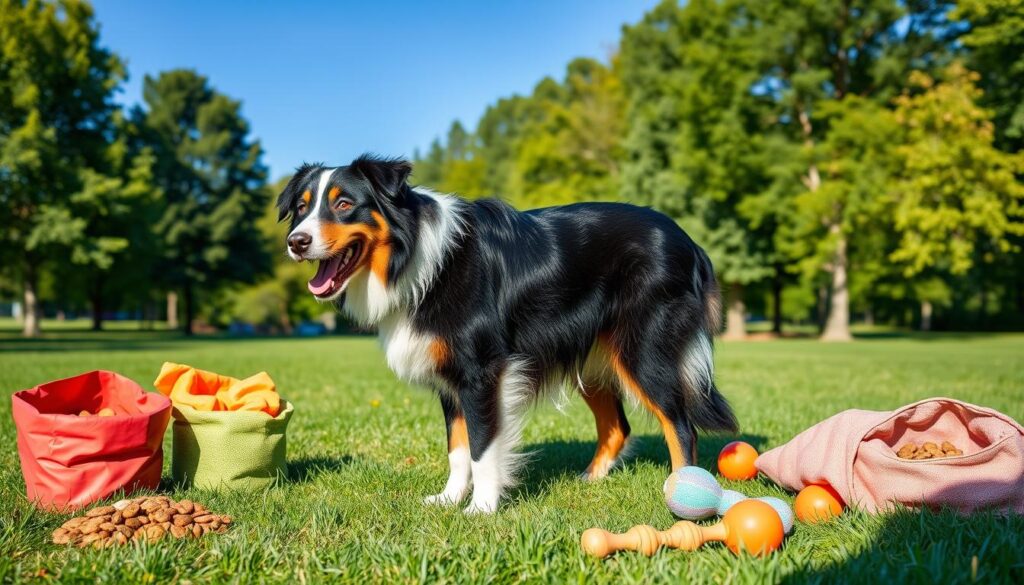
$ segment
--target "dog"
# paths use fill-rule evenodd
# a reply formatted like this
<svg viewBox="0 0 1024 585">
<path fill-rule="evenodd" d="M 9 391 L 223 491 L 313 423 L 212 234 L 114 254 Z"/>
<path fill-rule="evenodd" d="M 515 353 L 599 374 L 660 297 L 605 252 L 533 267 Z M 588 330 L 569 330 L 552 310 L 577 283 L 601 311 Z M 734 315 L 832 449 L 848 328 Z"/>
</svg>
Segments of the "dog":
<svg viewBox="0 0 1024 585">
<path fill-rule="evenodd" d="M 512 484 L 523 458 L 515 452 L 526 408 L 546 389 L 565 383 L 578 390 L 596 418 L 597 449 L 584 475 L 588 479 L 604 478 L 620 457 L 630 433 L 622 399 L 635 399 L 656 417 L 664 431 L 673 470 L 696 461 L 697 430 L 736 432 L 736 419 L 713 379 L 712 336 L 720 328 L 720 296 L 711 262 L 703 250 L 670 218 L 651 209 L 618 203 L 582 203 L 521 212 L 495 199 L 471 201 L 408 185 L 412 165 L 405 160 L 363 155 L 347 166 L 302 165 L 277 200 L 281 221 L 291 218 L 286 250 L 292 259 L 320 263 L 307 288 L 318 300 L 332 302 L 363 327 L 376 328 L 388 365 L 402 380 L 432 388 L 439 397 L 446 425 L 450 473 L 442 492 L 426 498 L 427 503 L 457 505 L 473 490 L 466 512 L 494 512 L 504 491 Z"/>
</svg>

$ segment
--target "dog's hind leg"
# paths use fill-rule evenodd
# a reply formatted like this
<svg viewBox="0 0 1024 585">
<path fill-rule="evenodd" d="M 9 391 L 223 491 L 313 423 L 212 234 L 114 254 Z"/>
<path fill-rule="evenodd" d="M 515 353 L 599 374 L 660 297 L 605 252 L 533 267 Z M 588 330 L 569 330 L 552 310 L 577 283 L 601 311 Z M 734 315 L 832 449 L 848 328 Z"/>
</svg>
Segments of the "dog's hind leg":
<svg viewBox="0 0 1024 585">
<path fill-rule="evenodd" d="M 586 479 L 599 479 L 605 477 L 615 464 L 625 445 L 630 433 L 630 427 L 624 411 L 622 402 L 613 389 L 596 385 L 591 389 L 581 389 L 581 395 L 594 415 L 598 437 L 596 451 L 590 464 L 582 476 Z"/>
<path fill-rule="evenodd" d="M 440 399 L 444 413 L 447 432 L 448 454 L 450 471 L 448 479 L 442 492 L 425 498 L 424 503 L 431 504 L 451 505 L 460 503 L 465 497 L 469 490 L 471 481 L 471 463 L 469 441 L 465 417 L 453 398 L 442 393 Z"/>
</svg>

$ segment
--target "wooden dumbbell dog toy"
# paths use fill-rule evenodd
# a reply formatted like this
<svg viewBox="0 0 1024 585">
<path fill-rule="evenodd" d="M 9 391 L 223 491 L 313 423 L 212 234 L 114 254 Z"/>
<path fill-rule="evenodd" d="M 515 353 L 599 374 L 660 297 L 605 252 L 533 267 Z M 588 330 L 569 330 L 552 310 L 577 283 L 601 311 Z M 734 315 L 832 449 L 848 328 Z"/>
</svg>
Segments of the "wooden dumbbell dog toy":
<svg viewBox="0 0 1024 585">
<path fill-rule="evenodd" d="M 779 515 L 769 504 L 756 500 L 744 500 L 731 507 L 720 522 L 711 526 L 701 526 L 689 521 L 679 521 L 666 531 L 659 531 L 648 525 L 637 526 L 623 534 L 617 534 L 598 528 L 587 529 L 582 535 L 581 544 L 584 551 L 598 558 L 623 550 L 634 550 L 651 557 L 662 546 L 683 550 L 692 551 L 709 541 L 723 541 L 732 552 L 738 554 L 741 548 L 757 556 L 764 556 L 780 547 L 784 534 L 784 527 Z"/>
</svg>

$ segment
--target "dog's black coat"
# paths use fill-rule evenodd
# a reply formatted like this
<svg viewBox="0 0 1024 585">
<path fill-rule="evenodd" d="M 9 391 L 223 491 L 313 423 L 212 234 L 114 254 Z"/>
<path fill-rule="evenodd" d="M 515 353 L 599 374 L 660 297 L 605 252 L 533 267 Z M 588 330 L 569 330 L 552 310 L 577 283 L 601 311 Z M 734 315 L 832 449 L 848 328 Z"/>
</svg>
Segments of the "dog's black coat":
<svg viewBox="0 0 1024 585">
<path fill-rule="evenodd" d="M 704 251 L 671 219 L 650 209 L 615 203 L 584 203 L 520 212 L 495 199 L 460 203 L 455 209 L 463 228 L 428 287 L 408 311 L 414 329 L 443 340 L 450 353 L 436 371 L 448 388 L 439 392 L 451 434 L 454 419 L 464 416 L 473 461 L 478 460 L 500 431 L 500 378 L 513 359 L 524 365 L 536 391 L 553 380 L 574 379 L 597 344 L 608 347 L 639 388 L 641 402 L 673 427 L 679 445 L 688 458 L 695 454 L 696 428 L 734 431 L 737 424 L 727 403 L 715 388 L 712 377 L 683 375 L 690 356 L 691 347 L 706 347 L 710 361 L 710 338 L 719 324 L 718 290 L 712 266 Z M 378 210 L 388 222 L 393 250 L 388 268 L 389 286 L 401 277 L 417 244 L 420 221 L 442 211 L 436 201 L 406 185 L 409 163 L 364 157 L 336 173 L 347 194 L 358 202 L 350 218 L 333 217 L 333 221 L 368 221 L 365 209 Z M 301 169 L 279 200 L 282 218 L 293 210 L 298 194 L 311 174 Z M 620 400 L 614 409 L 628 435 L 628 426 Z"/>
</svg>

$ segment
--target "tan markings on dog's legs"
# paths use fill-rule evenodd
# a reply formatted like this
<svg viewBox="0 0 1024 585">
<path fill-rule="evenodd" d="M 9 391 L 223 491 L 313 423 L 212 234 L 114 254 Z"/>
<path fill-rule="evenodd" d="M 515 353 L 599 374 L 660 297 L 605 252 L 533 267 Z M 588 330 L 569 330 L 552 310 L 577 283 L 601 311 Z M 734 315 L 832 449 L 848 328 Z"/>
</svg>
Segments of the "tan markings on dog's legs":
<svg viewBox="0 0 1024 585">
<path fill-rule="evenodd" d="M 469 492 L 471 477 L 471 459 L 468 435 L 465 419 L 462 415 L 458 415 L 452 421 L 448 430 L 448 453 L 450 473 L 443 492 L 424 498 L 424 504 L 452 505 L 460 503 Z"/>
<path fill-rule="evenodd" d="M 635 379 L 624 363 L 620 354 L 615 347 L 609 348 L 612 366 L 624 389 L 636 396 L 645 407 L 657 417 L 662 427 L 670 454 L 672 469 L 675 470 L 688 464 L 686 455 L 679 440 L 675 427 L 671 421 L 651 399 Z"/>
<path fill-rule="evenodd" d="M 599 388 L 591 392 L 581 391 L 582 396 L 594 415 L 598 437 L 596 450 L 592 460 L 586 471 L 587 479 L 596 479 L 606 477 L 625 445 L 629 430 L 623 425 L 619 415 L 618 404 L 618 398 L 611 389 Z"/>
</svg>

